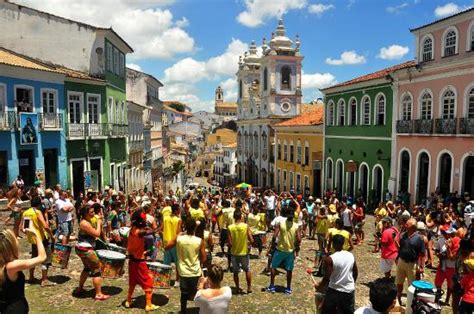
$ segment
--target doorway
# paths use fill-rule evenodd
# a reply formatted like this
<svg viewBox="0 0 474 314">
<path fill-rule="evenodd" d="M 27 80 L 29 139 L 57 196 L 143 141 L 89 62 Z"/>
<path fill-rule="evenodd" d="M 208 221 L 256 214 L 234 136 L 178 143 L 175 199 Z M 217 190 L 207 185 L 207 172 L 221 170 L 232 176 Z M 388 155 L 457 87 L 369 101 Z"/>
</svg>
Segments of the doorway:
<svg viewBox="0 0 474 314">
<path fill-rule="evenodd" d="M 366 164 L 362 164 L 360 168 L 359 181 L 359 191 L 365 201 L 367 202 L 368 198 L 368 187 L 367 189 L 368 183 L 368 167 Z"/>
<path fill-rule="evenodd" d="M 447 153 L 443 153 L 440 158 L 438 168 L 439 166 L 439 172 L 438 185 L 442 196 L 445 197 L 451 192 L 451 182 L 452 164 L 452 160 L 451 156 Z"/>
<path fill-rule="evenodd" d="M 340 159 L 336 164 L 336 186 L 335 188 L 337 192 L 338 196 L 338 197 L 342 197 L 343 191 L 343 178 L 344 172 L 343 167 L 343 163 Z"/>
<path fill-rule="evenodd" d="M 5 188 L 7 188 L 9 184 L 8 179 L 8 166 L 7 151 L 0 151 L 0 187 Z"/>
<path fill-rule="evenodd" d="M 34 182 L 35 178 L 35 172 L 36 168 L 34 155 L 34 151 L 32 150 L 20 150 L 18 153 L 19 168 L 19 172 L 23 179 L 26 186 L 32 186 Z"/>
<path fill-rule="evenodd" d="M 98 177 L 97 178 L 97 183 L 98 191 L 101 191 L 102 189 L 102 162 L 101 158 L 90 158 L 89 162 L 90 164 L 90 170 L 92 171 L 96 171 Z"/>
<path fill-rule="evenodd" d="M 55 186 L 58 182 L 58 160 L 57 149 L 45 149 L 43 152 L 45 168 L 45 186 L 50 187 Z"/>
<path fill-rule="evenodd" d="M 381 167 L 379 166 L 375 166 L 373 170 L 373 179 L 374 199 L 374 204 L 378 204 L 382 199 L 383 187 L 383 171 Z"/>
<path fill-rule="evenodd" d="M 71 162 L 72 172 L 73 189 L 73 193 L 76 198 L 80 193 L 84 191 L 84 173 L 85 169 L 83 160 L 77 160 Z"/>
<path fill-rule="evenodd" d="M 470 156 L 465 159 L 464 163 L 463 174 L 463 182 L 462 189 L 463 193 L 468 192 L 471 197 L 471 199 L 474 199 L 474 156 Z"/>
<path fill-rule="evenodd" d="M 356 177 L 355 172 L 348 172 L 348 187 L 347 192 L 348 196 L 351 196 L 354 200 L 355 192 L 355 181 Z"/>
<path fill-rule="evenodd" d="M 419 204 L 423 201 L 424 201 L 428 193 L 429 167 L 430 160 L 428 155 L 426 152 L 422 152 L 419 157 L 418 163 L 418 167 L 417 198 L 417 203 Z"/>
<path fill-rule="evenodd" d="M 400 171 L 400 175 L 399 192 L 403 193 L 407 193 L 408 192 L 410 169 L 410 156 L 408 152 L 404 150 L 401 154 Z"/>
</svg>

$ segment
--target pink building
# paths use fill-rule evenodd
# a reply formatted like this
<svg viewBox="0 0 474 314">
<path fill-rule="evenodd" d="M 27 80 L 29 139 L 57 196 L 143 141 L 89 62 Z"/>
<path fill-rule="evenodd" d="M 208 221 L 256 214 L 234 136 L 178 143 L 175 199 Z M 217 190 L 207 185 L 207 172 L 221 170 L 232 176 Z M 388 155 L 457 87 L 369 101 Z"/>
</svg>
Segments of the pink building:
<svg viewBox="0 0 474 314">
<path fill-rule="evenodd" d="M 394 172 L 398 191 L 411 193 L 411 203 L 422 201 L 433 191 L 438 188 L 443 195 L 456 191 L 460 193 L 468 192 L 474 197 L 474 8 L 411 30 L 416 38 L 416 65 L 396 72 L 395 76 L 394 105 L 394 120 L 396 124 L 396 143 Z"/>
</svg>

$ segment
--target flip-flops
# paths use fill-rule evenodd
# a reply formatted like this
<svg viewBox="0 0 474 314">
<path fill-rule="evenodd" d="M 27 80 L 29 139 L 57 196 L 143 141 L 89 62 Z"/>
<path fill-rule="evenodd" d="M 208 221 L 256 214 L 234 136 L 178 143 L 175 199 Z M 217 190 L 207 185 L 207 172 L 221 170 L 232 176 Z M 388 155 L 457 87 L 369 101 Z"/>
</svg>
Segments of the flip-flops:
<svg viewBox="0 0 474 314">
<path fill-rule="evenodd" d="M 147 312 L 151 311 L 155 311 L 155 310 L 159 309 L 159 306 L 152 304 L 150 305 L 145 307 L 145 311 Z"/>
<path fill-rule="evenodd" d="M 95 300 L 99 301 L 103 301 L 108 300 L 111 296 L 112 295 L 100 294 L 102 295 L 97 295 L 95 296 Z"/>
</svg>

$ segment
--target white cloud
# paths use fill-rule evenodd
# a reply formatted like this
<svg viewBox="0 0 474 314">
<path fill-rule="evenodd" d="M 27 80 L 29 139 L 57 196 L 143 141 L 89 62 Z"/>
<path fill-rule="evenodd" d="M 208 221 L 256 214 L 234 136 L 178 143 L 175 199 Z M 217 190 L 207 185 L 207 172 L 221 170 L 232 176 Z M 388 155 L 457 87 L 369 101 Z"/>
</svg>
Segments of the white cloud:
<svg viewBox="0 0 474 314">
<path fill-rule="evenodd" d="M 302 87 L 304 91 L 303 94 L 306 94 L 306 90 L 313 89 L 320 89 L 328 87 L 335 84 L 337 82 L 335 77 L 332 74 L 328 73 L 318 73 L 310 74 L 302 73 Z"/>
<path fill-rule="evenodd" d="M 342 53 L 339 59 L 326 58 L 326 63 L 332 65 L 348 65 L 361 64 L 366 63 L 366 59 L 363 55 L 359 55 L 353 50 L 351 51 L 346 51 Z"/>
<path fill-rule="evenodd" d="M 443 17 L 449 16 L 469 8 L 472 6 L 459 6 L 456 4 L 451 2 L 446 4 L 445 5 L 436 7 L 435 11 L 434 12 L 435 16 L 440 18 Z"/>
<path fill-rule="evenodd" d="M 410 5 L 406 2 L 396 6 L 390 6 L 386 8 L 386 10 L 388 13 L 397 14 L 401 13 L 403 9 L 409 6 Z"/>
<path fill-rule="evenodd" d="M 381 48 L 377 57 L 381 59 L 388 60 L 397 60 L 403 58 L 409 51 L 409 47 L 405 46 L 396 45 L 392 45 L 388 47 L 383 47 Z"/>
<path fill-rule="evenodd" d="M 132 63 L 128 63 L 127 62 L 126 67 L 132 69 L 139 71 L 142 71 L 142 69 L 140 65 Z"/>
<path fill-rule="evenodd" d="M 193 112 L 201 110 L 209 111 L 213 111 L 214 100 L 210 101 L 202 100 L 197 94 L 199 89 L 194 85 L 190 83 L 171 83 L 169 84 L 165 84 L 160 90 L 160 98 L 163 100 L 173 100 L 182 102 L 191 107 Z"/>
<path fill-rule="evenodd" d="M 304 8 L 307 4 L 307 0 L 280 0 L 276 1 L 260 0 L 245 0 L 245 4 L 246 10 L 240 13 L 237 17 L 237 21 L 242 24 L 249 27 L 256 27 L 262 25 L 268 19 L 276 17 L 280 17 L 286 13 L 291 10 L 300 9 Z"/>
<path fill-rule="evenodd" d="M 332 4 L 329 4 L 327 5 L 319 3 L 317 4 L 313 4 L 308 7 L 308 11 L 311 13 L 315 14 L 319 17 L 321 17 L 323 13 L 331 9 L 333 9 L 336 7 Z"/>
<path fill-rule="evenodd" d="M 134 59 L 145 58 L 160 58 L 164 59 L 173 57 L 178 54 L 194 52 L 195 48 L 194 39 L 183 29 L 189 24 L 186 18 L 175 21 L 173 15 L 169 9 L 162 8 L 162 6 L 173 3 L 173 0 L 162 0 L 150 2 L 146 1 L 111 0 L 85 0 L 76 2 L 60 0 L 39 1 L 35 0 L 18 0 L 17 3 L 71 19 L 103 27 L 111 27 L 134 48 L 135 53 L 129 56 Z"/>
<path fill-rule="evenodd" d="M 165 75 L 164 82 L 192 82 L 194 83 L 206 78 L 206 68 L 205 63 L 196 60 L 192 58 L 185 58 L 176 63 L 164 71 Z"/>
<path fill-rule="evenodd" d="M 230 102 L 235 102 L 237 98 L 237 82 L 236 78 L 228 78 L 228 79 L 224 81 L 219 84 L 224 91 L 224 97 L 225 101 Z"/>
</svg>

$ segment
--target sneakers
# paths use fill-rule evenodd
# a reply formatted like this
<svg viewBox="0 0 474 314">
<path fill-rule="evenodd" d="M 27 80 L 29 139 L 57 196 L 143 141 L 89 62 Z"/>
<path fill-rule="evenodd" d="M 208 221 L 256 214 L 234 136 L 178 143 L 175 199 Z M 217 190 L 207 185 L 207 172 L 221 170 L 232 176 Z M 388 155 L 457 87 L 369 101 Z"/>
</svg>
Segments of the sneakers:
<svg viewBox="0 0 474 314">
<path fill-rule="evenodd" d="M 267 293 L 268 292 L 275 293 L 276 291 L 275 286 L 271 285 L 270 286 L 266 288 Z"/>
<path fill-rule="evenodd" d="M 292 293 L 292 289 L 290 288 L 285 288 L 284 293 L 287 295 L 291 295 Z"/>
<path fill-rule="evenodd" d="M 159 306 L 152 304 L 150 305 L 145 307 L 145 311 L 147 312 L 151 311 L 155 311 L 155 310 L 159 309 Z"/>
</svg>

